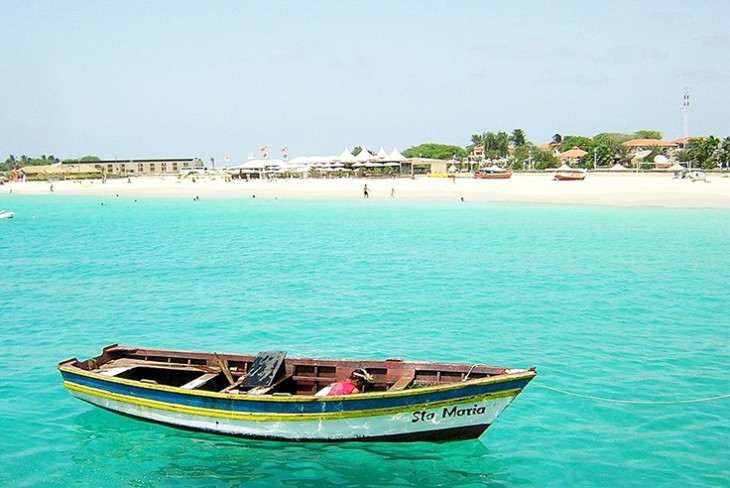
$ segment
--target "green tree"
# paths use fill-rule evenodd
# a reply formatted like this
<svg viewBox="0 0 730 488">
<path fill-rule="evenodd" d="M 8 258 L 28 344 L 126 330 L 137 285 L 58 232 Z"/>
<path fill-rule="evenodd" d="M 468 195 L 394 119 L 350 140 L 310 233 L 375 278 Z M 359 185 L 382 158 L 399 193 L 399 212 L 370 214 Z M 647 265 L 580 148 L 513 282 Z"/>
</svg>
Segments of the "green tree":
<svg viewBox="0 0 730 488">
<path fill-rule="evenodd" d="M 66 163 L 76 163 L 80 161 L 83 162 L 89 162 L 102 161 L 99 157 L 91 155 L 87 155 L 79 158 L 72 158 L 64 159 L 63 162 Z"/>
<path fill-rule="evenodd" d="M 0 170 L 6 171 L 15 168 L 20 168 L 24 166 L 37 166 L 54 164 L 59 162 L 58 158 L 57 158 L 52 155 L 47 156 L 43 155 L 37 158 L 29 157 L 23 154 L 18 160 L 14 155 L 10 155 L 5 161 L 4 163 L 0 163 Z"/>
<path fill-rule="evenodd" d="M 541 152 L 536 149 L 534 145 L 528 142 L 522 145 L 515 147 L 515 149 L 509 160 L 509 166 L 517 170 L 528 170 L 533 168 L 533 152 Z"/>
<path fill-rule="evenodd" d="M 730 136 L 725 138 L 722 142 L 720 146 L 719 160 L 720 164 L 723 169 L 730 167 Z"/>
<path fill-rule="evenodd" d="M 601 145 L 611 145 L 615 144 L 619 145 L 623 143 L 636 138 L 635 134 L 613 133 L 598 133 L 593 139 L 596 144 Z"/>
<path fill-rule="evenodd" d="M 707 138 L 690 139 L 683 154 L 684 160 L 689 162 L 693 166 L 708 170 L 715 169 L 722 163 L 726 153 L 724 147 L 730 148 L 730 142 L 727 137 L 724 141 L 712 135 Z"/>
<path fill-rule="evenodd" d="M 647 130 L 640 130 L 634 133 L 634 138 L 641 139 L 652 139 L 661 140 L 662 138 L 661 132 L 657 131 Z"/>
<path fill-rule="evenodd" d="M 562 142 L 562 135 L 558 133 L 557 133 L 553 135 L 552 139 L 552 143 L 557 144 L 563 143 Z"/>
<path fill-rule="evenodd" d="M 510 139 L 508 134 L 503 131 L 496 133 L 489 131 L 484 134 L 485 158 L 492 159 L 500 159 L 508 156 Z"/>
<path fill-rule="evenodd" d="M 422 158 L 448 160 L 454 157 L 461 159 L 466 157 L 467 153 L 465 149 L 459 146 L 430 143 L 422 144 L 421 145 L 409 148 L 403 151 L 402 154 L 407 157 L 411 158 L 424 157 Z"/>
<path fill-rule="evenodd" d="M 541 150 L 536 148 L 532 153 L 532 158 L 534 169 L 541 170 L 552 168 L 557 168 L 559 165 L 559 159 L 555 156 L 551 150 Z"/>
<path fill-rule="evenodd" d="M 633 134 L 611 133 L 600 133 L 593 138 L 594 146 L 594 157 L 597 166 L 611 167 L 614 163 L 628 159 L 628 149 L 621 144 L 635 138 Z"/>
<path fill-rule="evenodd" d="M 507 133 L 502 131 L 495 133 L 490 131 L 480 134 L 473 134 L 471 137 L 471 145 L 467 146 L 466 151 L 470 153 L 472 152 L 475 146 L 480 145 L 484 146 L 484 157 L 488 159 L 499 159 L 507 157 L 511 139 Z M 521 134 L 524 138 L 524 133 Z"/>
<path fill-rule="evenodd" d="M 581 136 L 565 136 L 562 140 L 560 147 L 561 152 L 567 151 L 573 147 L 577 147 L 583 150 L 588 152 L 592 152 L 595 144 L 593 139 L 589 137 Z"/>
<path fill-rule="evenodd" d="M 466 147 L 466 152 L 469 154 L 473 153 L 474 150 L 476 146 L 483 146 L 484 144 L 484 134 L 473 134 L 471 137 L 471 144 Z"/>
<path fill-rule="evenodd" d="M 527 140 L 525 134 L 523 130 L 518 128 L 513 130 L 511 137 L 510 135 L 510 140 L 515 147 L 517 148 L 527 145 Z"/>
<path fill-rule="evenodd" d="M 472 148 L 478 145 L 484 145 L 484 134 L 473 134 L 471 137 L 471 148 Z"/>
<path fill-rule="evenodd" d="M 14 155 L 11 154 L 1 165 L 0 163 L 0 171 L 7 171 L 17 167 L 18 163 Z"/>
</svg>

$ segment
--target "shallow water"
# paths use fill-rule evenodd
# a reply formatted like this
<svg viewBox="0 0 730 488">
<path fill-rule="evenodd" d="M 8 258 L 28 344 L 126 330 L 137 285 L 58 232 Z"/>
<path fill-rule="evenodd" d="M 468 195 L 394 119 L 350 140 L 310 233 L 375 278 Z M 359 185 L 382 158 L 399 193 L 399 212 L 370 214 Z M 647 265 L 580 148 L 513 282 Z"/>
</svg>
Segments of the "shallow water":
<svg viewBox="0 0 730 488">
<path fill-rule="evenodd" d="M 17 213 L 15 220 L 0 222 L 0 306 L 2 335 L 0 417 L 4 419 L 0 484 L 11 486 L 435 486 L 727 486 L 730 482 L 730 399 L 674 404 L 655 404 L 730 395 L 730 306 L 730 211 L 710 210 L 431 203 L 390 201 L 200 200 L 162 198 L 11 196 L 0 202 Z M 88 357 L 114 341 L 126 345 L 242 352 L 285 348 L 291 355 L 449 360 L 538 368 L 539 376 L 477 442 L 331 445 L 256 442 L 185 432 L 116 416 L 73 399 L 62 387 L 55 363 L 72 356 Z M 568 395 L 548 388 L 593 397 L 647 404 L 619 403 Z"/>
</svg>

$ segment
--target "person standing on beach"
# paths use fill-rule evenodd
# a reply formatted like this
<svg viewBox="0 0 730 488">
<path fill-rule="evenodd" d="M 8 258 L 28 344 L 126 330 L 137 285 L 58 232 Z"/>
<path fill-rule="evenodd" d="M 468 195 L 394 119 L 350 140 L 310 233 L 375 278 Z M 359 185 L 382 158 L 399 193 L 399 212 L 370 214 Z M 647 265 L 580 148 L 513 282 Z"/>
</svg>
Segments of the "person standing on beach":
<svg viewBox="0 0 730 488">
<path fill-rule="evenodd" d="M 394 198 L 394 188 L 391 188 L 391 192 L 390 194 L 391 198 Z"/>
<path fill-rule="evenodd" d="M 369 192 L 367 184 L 365 184 L 363 190 L 363 197 L 366 199 L 370 198 L 369 197 Z"/>
</svg>

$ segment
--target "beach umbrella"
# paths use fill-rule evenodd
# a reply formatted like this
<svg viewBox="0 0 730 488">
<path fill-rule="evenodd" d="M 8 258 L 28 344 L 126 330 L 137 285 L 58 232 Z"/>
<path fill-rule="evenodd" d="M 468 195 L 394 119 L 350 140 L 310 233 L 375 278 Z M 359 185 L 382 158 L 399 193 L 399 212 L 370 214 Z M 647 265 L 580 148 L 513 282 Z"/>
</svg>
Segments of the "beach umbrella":
<svg viewBox="0 0 730 488">
<path fill-rule="evenodd" d="M 583 157 L 589 153 L 575 146 L 570 149 L 558 155 L 559 159 L 579 159 Z"/>
</svg>

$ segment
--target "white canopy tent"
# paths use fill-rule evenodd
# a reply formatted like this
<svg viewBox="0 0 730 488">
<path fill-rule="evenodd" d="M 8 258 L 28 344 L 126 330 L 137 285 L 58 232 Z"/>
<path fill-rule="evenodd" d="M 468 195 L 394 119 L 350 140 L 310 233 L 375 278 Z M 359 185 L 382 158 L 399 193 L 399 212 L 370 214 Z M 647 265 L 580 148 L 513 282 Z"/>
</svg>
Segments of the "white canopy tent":
<svg viewBox="0 0 730 488">
<path fill-rule="evenodd" d="M 358 160 L 352 154 L 349 149 L 350 148 L 345 147 L 345 148 L 341 154 L 333 158 L 334 160 L 347 163 L 348 162 L 355 162 Z"/>
<path fill-rule="evenodd" d="M 329 164 L 334 163 L 340 161 L 339 156 L 298 156 L 289 160 L 289 164 L 302 165 Z"/>
<path fill-rule="evenodd" d="M 375 157 L 371 155 L 369 151 L 363 146 L 362 145 L 362 149 L 360 152 L 355 158 L 356 161 L 361 162 L 374 161 Z"/>
<path fill-rule="evenodd" d="M 402 162 L 407 160 L 407 158 L 402 155 L 395 146 L 394 146 L 393 150 L 384 158 L 385 161 L 392 162 Z"/>
<path fill-rule="evenodd" d="M 285 166 L 285 164 L 282 160 L 276 159 L 269 160 L 261 159 L 252 159 L 242 164 L 235 166 L 228 167 L 228 171 L 235 172 L 241 170 L 263 170 L 269 168 Z"/>
</svg>

